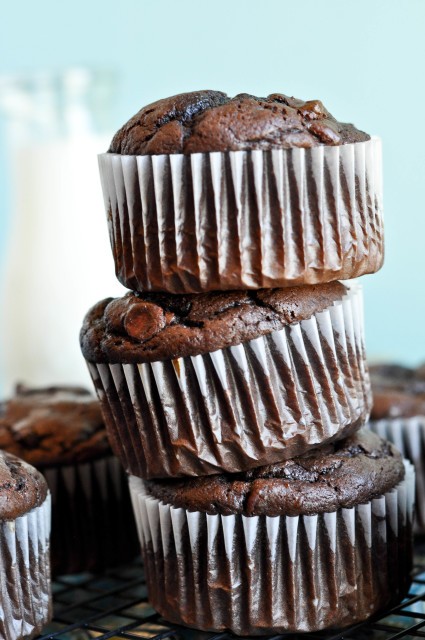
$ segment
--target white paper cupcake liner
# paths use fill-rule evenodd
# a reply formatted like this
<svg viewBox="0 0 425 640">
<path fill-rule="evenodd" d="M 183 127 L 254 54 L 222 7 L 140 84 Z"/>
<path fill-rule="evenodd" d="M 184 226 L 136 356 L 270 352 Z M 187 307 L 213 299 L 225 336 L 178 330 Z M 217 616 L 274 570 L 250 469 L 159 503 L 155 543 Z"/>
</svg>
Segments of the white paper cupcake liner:
<svg viewBox="0 0 425 640">
<path fill-rule="evenodd" d="M 178 293 L 231 289 L 280 287 L 297 284 L 311 284 L 349 278 L 377 271 L 383 263 L 383 244 L 381 144 L 378 138 L 367 141 L 337 146 L 324 146 L 308 149 L 284 149 L 145 156 L 129 156 L 105 153 L 99 156 L 100 173 L 117 276 L 121 283 L 129 289 L 163 291 Z"/>
<path fill-rule="evenodd" d="M 166 504 L 148 495 L 143 481 L 133 476 L 130 480 L 130 490 L 137 521 L 151 604 L 168 620 L 204 630 L 229 630 L 239 635 L 313 631 L 326 628 L 350 625 L 365 619 L 381 608 L 398 600 L 407 592 L 410 583 L 412 514 L 414 497 L 414 468 L 405 460 L 406 477 L 398 486 L 384 495 L 352 508 L 341 508 L 335 512 L 309 516 L 286 517 L 228 515 L 224 516 L 189 511 Z"/>
<path fill-rule="evenodd" d="M 16 640 L 16 638 L 30 638 L 38 634 L 51 617 L 50 559 L 49 550 L 49 541 L 51 521 L 51 499 L 49 493 L 43 503 L 22 516 L 13 521 L 0 521 L 0 638 L 7 640 Z"/>
<path fill-rule="evenodd" d="M 291 324 L 280 330 L 236 346 L 197 356 L 143 364 L 88 364 L 100 400 L 111 443 L 127 471 L 142 478 L 187 475 L 206 475 L 225 471 L 236 472 L 290 458 L 324 442 L 343 437 L 363 425 L 368 417 L 371 403 L 370 386 L 365 359 L 361 289 L 354 283 L 341 301 L 303 321 Z"/>
<path fill-rule="evenodd" d="M 416 533 L 425 533 L 425 416 L 414 416 L 416 417 L 383 419 L 376 421 L 370 421 L 367 426 L 373 431 L 383 438 L 393 442 L 405 458 L 409 459 L 415 467 L 416 473 L 416 485 L 415 524 L 414 529 Z"/>
<path fill-rule="evenodd" d="M 113 456 L 108 456 L 98 460 L 70 465 L 63 465 L 41 470 L 47 480 L 52 496 L 52 516 L 51 557 L 52 571 L 54 575 L 66 574 L 87 571 L 98 571 L 129 561 L 138 555 L 139 551 L 131 504 L 128 495 L 126 476 L 118 459 Z"/>
</svg>

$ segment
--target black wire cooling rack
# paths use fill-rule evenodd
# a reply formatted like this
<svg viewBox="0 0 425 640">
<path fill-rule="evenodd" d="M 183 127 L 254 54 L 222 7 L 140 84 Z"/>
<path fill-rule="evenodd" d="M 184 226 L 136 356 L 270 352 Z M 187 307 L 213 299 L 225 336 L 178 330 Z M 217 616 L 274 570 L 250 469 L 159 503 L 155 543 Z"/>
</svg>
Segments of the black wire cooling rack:
<svg viewBox="0 0 425 640">
<path fill-rule="evenodd" d="M 149 605 L 141 560 L 131 565 L 109 571 L 100 577 L 87 574 L 60 577 L 53 584 L 54 618 L 37 640 L 88 640 L 95 637 L 101 640 L 118 638 L 160 640 L 171 638 L 178 640 L 229 640 L 236 637 L 228 633 L 206 633 L 188 629 L 168 623 Z M 395 640 L 419 637 L 425 639 L 425 540 L 416 546 L 414 579 L 408 596 L 401 604 L 366 622 L 338 632 L 326 632 L 296 636 L 291 633 L 291 638 L 314 640 Z M 272 636 L 273 640 L 283 636 Z"/>
</svg>

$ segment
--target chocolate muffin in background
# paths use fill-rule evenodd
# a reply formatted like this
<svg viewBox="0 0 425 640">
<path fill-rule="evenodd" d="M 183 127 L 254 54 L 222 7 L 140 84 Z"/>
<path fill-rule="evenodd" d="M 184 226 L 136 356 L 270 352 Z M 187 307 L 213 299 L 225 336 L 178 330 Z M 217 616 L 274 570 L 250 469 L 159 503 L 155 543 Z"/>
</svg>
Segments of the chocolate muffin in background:
<svg viewBox="0 0 425 640">
<path fill-rule="evenodd" d="M 39 469 L 47 479 L 52 496 L 52 529 L 51 548 L 52 568 L 53 574 L 74 573 L 84 571 L 99 571 L 107 567 L 133 559 L 138 554 L 137 539 L 125 475 L 117 459 L 113 456 L 108 442 L 99 404 L 87 390 L 76 387 L 53 387 L 33 389 L 18 385 L 15 396 L 0 404 L 0 448 L 19 456 Z"/>
<path fill-rule="evenodd" d="M 407 418 L 420 415 L 425 416 L 425 366 L 414 368 L 392 363 L 373 364 L 370 369 L 373 388 L 373 406 L 370 419 L 377 420 L 384 418 L 395 418 L 402 417 Z"/>
<path fill-rule="evenodd" d="M 244 473 L 219 475 L 212 477 L 144 481 L 132 476 L 130 481 L 151 604 L 171 622 L 210 631 L 229 630 L 239 635 L 315 631 L 352 625 L 397 602 L 407 593 L 411 579 L 412 517 L 414 494 L 414 470 L 410 463 L 403 460 L 394 446 L 368 431 L 361 431 L 346 439 L 311 451 L 304 456 Z"/>
<path fill-rule="evenodd" d="M 127 471 L 142 478 L 204 475 L 241 471 L 300 455 L 310 448 L 348 435 L 367 422 L 370 408 L 370 388 L 365 358 L 360 290 L 357 284 L 349 288 L 337 282 L 319 285 L 254 291 L 215 292 L 182 296 L 150 293 L 129 293 L 122 298 L 102 300 L 86 316 L 81 333 L 81 345 L 101 403 L 112 447 Z"/>
<path fill-rule="evenodd" d="M 1 639 L 28 640 L 39 634 L 52 615 L 50 575 L 50 552 L 49 545 L 51 510 L 51 501 L 46 482 L 41 473 L 31 466 L 13 455 L 0 450 L 0 635 Z"/>
<path fill-rule="evenodd" d="M 412 368 L 392 363 L 382 363 L 370 366 L 373 395 L 373 404 L 369 426 L 373 431 L 393 442 L 406 458 L 410 460 L 415 466 L 416 472 L 416 479 L 415 532 L 425 534 L 425 367 Z"/>
<path fill-rule="evenodd" d="M 115 134 L 108 152 L 99 156 L 100 171 L 117 277 L 129 289 L 141 291 L 165 291 L 178 294 L 217 290 L 256 289 L 321 283 L 350 278 L 377 271 L 383 263 L 383 233 L 380 141 L 350 125 L 337 121 L 318 100 L 303 101 L 277 92 L 263 98 L 243 93 L 232 98 L 219 91 L 202 90 L 164 98 L 144 107 Z"/>
</svg>

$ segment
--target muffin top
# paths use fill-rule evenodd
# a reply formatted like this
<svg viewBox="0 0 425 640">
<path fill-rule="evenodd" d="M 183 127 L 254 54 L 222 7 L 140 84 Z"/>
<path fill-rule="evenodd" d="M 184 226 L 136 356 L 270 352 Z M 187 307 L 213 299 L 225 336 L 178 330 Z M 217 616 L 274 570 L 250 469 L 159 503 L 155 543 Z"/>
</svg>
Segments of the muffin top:
<svg viewBox="0 0 425 640">
<path fill-rule="evenodd" d="M 17 457 L 4 451 L 0 451 L 0 520 L 13 520 L 23 515 L 32 509 L 41 505 L 44 501 L 47 495 L 47 485 L 43 476 L 36 469 Z"/>
<path fill-rule="evenodd" d="M 349 508 L 364 503 L 390 490 L 404 478 L 404 467 L 400 453 L 392 444 L 365 429 L 343 440 L 315 449 L 300 457 L 237 474 L 225 474 L 180 480 L 151 480 L 146 482 L 148 492 L 165 503 L 192 511 L 199 511 L 211 514 L 242 514 L 247 516 L 264 515 L 272 516 L 285 515 L 289 516 L 308 515 L 334 511 L 342 507 Z"/>
<path fill-rule="evenodd" d="M 239 344 L 283 328 L 287 324 L 303 320 L 341 300 L 347 291 L 346 287 L 337 281 L 328 284 L 247 291 L 211 292 L 198 294 L 178 295 L 155 293 L 129 293 L 118 299 L 108 298 L 95 305 L 86 316 L 80 335 L 81 347 L 86 360 L 94 362 L 120 363 L 149 362 L 197 355 Z"/>
<path fill-rule="evenodd" d="M 375 420 L 400 417 L 425 416 L 425 365 L 416 369 L 394 364 L 371 365 L 370 371 L 373 395 L 373 405 L 371 419 Z"/>
<path fill-rule="evenodd" d="M 278 93 L 262 98 L 243 93 L 231 98 L 220 91 L 202 90 L 178 95 L 159 100 L 144 107 L 116 133 L 108 152 L 126 155 L 190 154 L 200 152 L 250 150 L 258 149 L 267 150 L 278 148 L 308 148 L 324 145 L 332 146 L 369 140 L 369 135 L 356 129 L 352 124 L 340 123 L 330 114 L 319 100 L 304 101 Z"/>
<path fill-rule="evenodd" d="M 40 468 L 63 464 L 70 464 L 92 460 L 111 453 L 98 401 L 87 390 L 77 387 L 51 387 L 40 389 L 31 389 L 18 384 L 15 397 L 0 403 L 0 448 L 18 456 Z"/>
</svg>

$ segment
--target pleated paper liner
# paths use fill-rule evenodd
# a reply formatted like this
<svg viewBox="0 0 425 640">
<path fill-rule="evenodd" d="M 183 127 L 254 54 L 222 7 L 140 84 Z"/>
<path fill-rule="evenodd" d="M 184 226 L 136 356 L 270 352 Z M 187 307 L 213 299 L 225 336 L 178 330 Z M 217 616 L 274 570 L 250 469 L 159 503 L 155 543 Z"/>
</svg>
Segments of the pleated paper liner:
<svg viewBox="0 0 425 640">
<path fill-rule="evenodd" d="M 128 494 L 127 479 L 119 462 L 113 455 L 90 462 L 63 466 L 58 466 L 42 470 L 45 476 L 52 494 L 52 528 L 51 547 L 52 573 L 56 575 L 89 571 L 96 572 L 127 562 L 135 558 L 140 552 L 131 504 Z"/>
<path fill-rule="evenodd" d="M 383 242 L 381 146 L 378 138 L 367 141 L 335 146 L 321 146 L 309 149 L 284 149 L 145 156 L 124 156 L 106 153 L 99 156 L 100 172 L 117 277 L 128 289 L 180 293 L 309 284 L 350 278 L 377 271 L 382 265 L 384 249 Z"/>
<path fill-rule="evenodd" d="M 325 442 L 344 437 L 364 424 L 368 417 L 371 403 L 369 378 L 365 359 L 361 289 L 354 283 L 342 300 L 308 319 L 246 343 L 198 356 L 143 364 L 88 364 L 100 400 L 110 440 L 115 452 L 128 472 L 143 478 L 236 472 L 291 458 Z"/>
<path fill-rule="evenodd" d="M 51 599 L 49 542 L 51 519 L 51 499 L 49 493 L 43 503 L 22 516 L 13 521 L 0 521 L 0 638 L 7 640 L 16 640 L 16 638 L 31 638 L 40 633 L 44 625 L 50 620 L 52 611 Z"/>
<path fill-rule="evenodd" d="M 416 473 L 415 533 L 425 533 L 425 416 L 414 416 L 416 417 L 382 419 L 368 423 L 369 428 L 383 438 L 393 442 L 401 452 L 405 458 L 409 459 L 415 467 Z"/>
<path fill-rule="evenodd" d="M 410 584 L 412 523 L 414 492 L 414 468 L 405 460 L 406 477 L 397 487 L 365 504 L 313 516 L 280 517 L 230 515 L 224 516 L 188 511 L 165 504 L 147 494 L 142 479 L 130 477 L 130 487 L 143 554 L 150 601 L 157 611 L 171 622 L 211 631 L 229 630 L 239 635 L 313 631 L 350 625 L 368 618 L 375 612 L 401 599 L 406 594 Z"/>
</svg>

